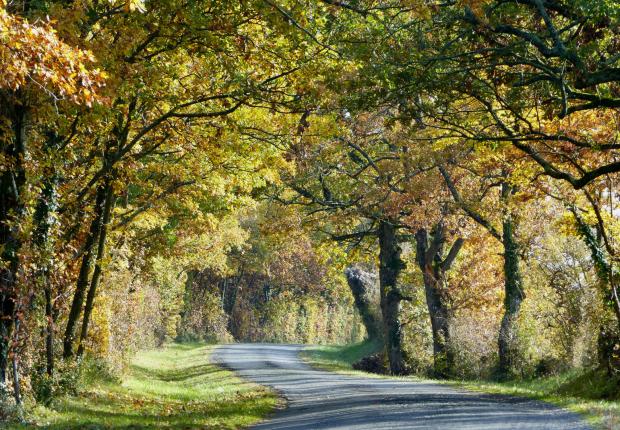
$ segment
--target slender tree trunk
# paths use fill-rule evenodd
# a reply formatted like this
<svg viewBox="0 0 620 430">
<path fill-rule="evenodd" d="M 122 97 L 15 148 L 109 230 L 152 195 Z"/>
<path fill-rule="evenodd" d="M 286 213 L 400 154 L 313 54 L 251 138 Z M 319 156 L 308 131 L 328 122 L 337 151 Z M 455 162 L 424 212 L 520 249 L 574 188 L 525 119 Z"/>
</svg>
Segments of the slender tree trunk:
<svg viewBox="0 0 620 430">
<path fill-rule="evenodd" d="M 21 394 L 21 386 L 18 368 L 18 356 L 14 350 L 12 360 L 13 388 L 13 392 L 16 405 L 21 407 L 22 403 Z M 19 319 L 15 319 L 15 344 L 19 343 L 18 342 L 17 336 L 19 332 Z"/>
<path fill-rule="evenodd" d="M 34 220 L 35 228 L 33 237 L 33 241 L 40 255 L 39 270 L 37 277 L 37 283 L 44 290 L 46 325 L 45 333 L 46 357 L 46 370 L 48 375 L 52 377 L 54 370 L 54 353 L 53 349 L 54 337 L 54 321 L 52 297 L 52 289 L 49 282 L 50 260 L 50 230 L 53 222 L 52 215 L 55 211 L 57 206 L 56 191 L 59 178 L 57 171 L 48 171 L 43 181 L 43 185 L 41 193 L 38 198 L 34 216 Z M 57 134 L 50 132 L 44 148 L 48 155 L 53 151 L 57 149 L 60 139 Z"/>
<path fill-rule="evenodd" d="M 237 276 L 228 276 L 222 279 L 220 283 L 222 302 L 222 308 L 227 316 L 227 329 L 234 339 L 239 340 L 242 335 L 237 329 L 233 315 L 235 308 L 239 286 L 244 274 L 244 269 L 242 266 Z"/>
<path fill-rule="evenodd" d="M 113 194 L 113 188 L 109 178 L 106 182 L 105 200 L 99 234 L 97 253 L 94 272 L 92 278 L 90 287 L 87 294 L 84 311 L 77 355 L 80 356 L 84 353 L 84 343 L 88 333 L 89 322 L 92 311 L 94 305 L 94 301 L 102 273 L 102 269 L 103 259 L 105 255 L 105 248 L 108 226 L 110 219 L 114 195 Z"/>
<path fill-rule="evenodd" d="M 451 310 L 447 298 L 446 273 L 450 268 L 462 246 L 463 242 L 461 238 L 456 240 L 445 259 L 442 259 L 442 253 L 445 242 L 444 227 L 441 222 L 434 227 L 432 240 L 429 245 L 428 235 L 426 229 L 419 229 L 416 233 L 417 262 L 422 272 L 427 306 L 431 323 L 433 343 L 434 373 L 440 377 L 446 377 L 452 372 L 454 365 L 454 355 L 450 343 L 450 326 L 452 319 Z"/>
<path fill-rule="evenodd" d="M 373 302 L 373 289 L 376 288 L 375 283 L 376 281 L 371 274 L 364 271 L 358 267 L 350 267 L 345 270 L 345 275 L 353 296 L 356 307 L 361 317 L 367 333 L 367 338 L 372 341 L 382 339 L 382 334 L 381 321 L 379 315 L 378 303 Z"/>
<path fill-rule="evenodd" d="M 592 229 L 582 218 L 575 207 L 569 208 L 573 214 L 577 230 L 590 251 L 601 289 L 608 299 L 606 302 L 607 306 L 611 306 L 614 312 L 616 319 L 615 330 L 611 330 L 605 325 L 601 326 L 598 337 L 598 357 L 600 366 L 606 368 L 609 375 L 617 371 L 619 365 L 617 355 L 617 349 L 620 344 L 620 340 L 618 336 L 620 332 L 620 300 L 618 296 L 617 288 L 618 276 L 614 274 L 613 266 L 608 259 L 606 250 L 602 243 L 601 234 L 595 235 Z"/>
<path fill-rule="evenodd" d="M 73 346 L 75 339 L 76 326 L 81 315 L 84 302 L 84 298 L 89 282 L 89 278 L 93 257 L 95 253 L 94 245 L 98 237 L 103 217 L 106 192 L 106 186 L 102 183 L 97 189 L 94 213 L 84 247 L 80 270 L 72 303 L 63 340 L 63 358 L 69 358 L 73 356 Z"/>
<path fill-rule="evenodd" d="M 26 156 L 26 146 L 27 108 L 22 96 L 18 93 L 1 92 L 0 97 L 0 118 L 7 118 L 11 125 L 0 137 L 0 157 L 4 159 L 3 170 L 0 174 L 0 262 L 2 263 L 0 271 L 0 389 L 6 387 L 10 348 L 15 318 L 15 308 L 17 300 L 17 290 L 16 279 L 19 268 L 19 250 L 21 246 L 21 240 L 19 236 L 18 225 L 24 211 L 24 204 L 21 198 L 21 191 L 26 182 L 25 168 L 23 163 Z"/>
<path fill-rule="evenodd" d="M 402 346 L 402 327 L 400 319 L 400 310 L 403 297 L 397 286 L 398 277 L 405 265 L 400 257 L 401 251 L 396 234 L 397 228 L 390 222 L 385 220 L 380 223 L 378 235 L 379 235 L 380 252 L 379 256 L 380 300 L 383 321 L 384 339 L 391 374 L 400 375 L 407 373 L 406 358 Z"/>
<path fill-rule="evenodd" d="M 44 292 L 45 296 L 46 333 L 45 339 L 46 351 L 46 371 L 49 376 L 53 376 L 54 370 L 54 320 L 52 298 L 52 292 L 50 286 L 47 285 Z"/>
<path fill-rule="evenodd" d="M 17 355 L 15 353 L 12 360 L 13 382 L 13 386 L 14 398 L 17 406 L 22 406 L 21 393 L 21 385 L 19 375 L 17 359 Z"/>
<path fill-rule="evenodd" d="M 516 358 L 517 324 L 520 308 L 525 296 L 523 289 L 519 258 L 519 248 L 514 236 L 515 224 L 509 208 L 504 215 L 502 241 L 504 251 L 503 255 L 504 259 L 505 291 L 504 314 L 501 322 L 498 341 L 499 357 L 499 376 L 504 377 L 509 375 Z M 512 187 L 504 182 L 502 186 L 502 197 L 506 202 L 512 192 Z"/>
</svg>

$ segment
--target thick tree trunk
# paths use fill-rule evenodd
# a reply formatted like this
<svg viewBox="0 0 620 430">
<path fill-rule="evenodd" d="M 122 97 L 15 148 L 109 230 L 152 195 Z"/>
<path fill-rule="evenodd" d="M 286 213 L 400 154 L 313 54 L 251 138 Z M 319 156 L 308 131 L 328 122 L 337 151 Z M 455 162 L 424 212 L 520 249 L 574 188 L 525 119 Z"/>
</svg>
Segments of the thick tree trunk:
<svg viewBox="0 0 620 430">
<path fill-rule="evenodd" d="M 434 369 L 436 376 L 443 377 L 448 376 L 452 371 L 454 364 L 454 355 L 450 343 L 451 310 L 447 298 L 446 273 L 450 268 L 462 246 L 463 240 L 459 238 L 454 243 L 445 259 L 441 258 L 446 239 L 444 233 L 444 227 L 442 223 L 438 223 L 433 230 L 433 237 L 430 243 L 426 229 L 419 229 L 416 233 L 417 262 L 422 273 L 433 338 L 433 347 Z"/>
<path fill-rule="evenodd" d="M 19 220 L 23 214 L 24 207 L 21 198 L 21 191 L 26 182 L 26 176 L 23 162 L 26 156 L 27 107 L 21 101 L 22 97 L 18 94 L 12 93 L 0 93 L 0 118 L 6 118 L 12 125 L 0 137 L 0 156 L 3 160 L 2 171 L 0 175 L 0 247 L 1 251 L 0 258 L 1 265 L 0 274 L 0 389 L 6 386 L 10 347 L 14 325 L 17 296 L 16 278 L 19 268 L 19 251 L 21 244 L 18 229 Z"/>
<path fill-rule="evenodd" d="M 516 355 L 518 353 L 516 344 L 517 336 L 517 325 L 520 308 L 525 296 L 523 289 L 519 258 L 519 248 L 514 236 L 514 220 L 509 210 L 504 214 L 502 240 L 504 251 L 503 255 L 504 259 L 505 291 L 504 310 L 504 314 L 501 322 L 498 341 L 499 357 L 499 366 L 498 370 L 501 377 L 508 376 L 515 361 Z M 502 195 L 505 200 L 512 191 L 510 185 L 504 183 L 502 187 Z"/>
<path fill-rule="evenodd" d="M 101 224 L 99 233 L 97 253 L 95 265 L 90 287 L 87 294 L 84 311 L 77 355 L 80 356 L 84 353 L 84 343 L 88 333 L 89 322 L 92 311 L 97 290 L 102 274 L 102 269 L 103 259 L 105 255 L 105 248 L 108 226 L 110 219 L 114 195 L 112 185 L 108 179 L 106 182 L 105 200 Z"/>
<path fill-rule="evenodd" d="M 345 275 L 353 296 L 356 307 L 361 317 L 367 333 L 367 338 L 372 341 L 382 339 L 383 335 L 380 320 L 378 303 L 374 299 L 373 289 L 376 293 L 376 278 L 371 274 L 358 267 L 353 266 L 345 269 Z"/>
<path fill-rule="evenodd" d="M 404 269 L 405 265 L 400 257 L 401 251 L 396 235 L 397 230 L 393 223 L 386 220 L 380 222 L 378 234 L 379 238 L 380 252 L 379 256 L 380 300 L 383 322 L 384 340 L 391 373 L 395 375 L 407 374 L 406 358 L 402 346 L 402 327 L 400 319 L 400 308 L 403 297 L 398 288 L 397 283 L 400 272 Z"/>
<path fill-rule="evenodd" d="M 521 304 L 525 297 L 522 285 L 519 260 L 519 248 L 514 236 L 515 221 L 509 206 L 514 187 L 504 180 L 501 185 L 501 199 L 505 207 L 501 233 L 485 218 L 464 203 L 448 172 L 442 165 L 438 167 L 454 199 L 473 220 L 487 229 L 492 236 L 501 241 L 504 249 L 505 296 L 504 313 L 501 323 L 498 339 L 499 361 L 498 371 L 500 377 L 507 377 L 514 361 L 516 350 L 517 322 Z M 502 171 L 502 176 L 506 179 L 507 173 Z"/>
<path fill-rule="evenodd" d="M 77 324 L 82 312 L 82 308 L 84 303 L 84 298 L 89 282 L 89 278 L 93 257 L 95 253 L 94 246 L 99 234 L 103 216 L 106 192 L 106 187 L 103 183 L 97 189 L 94 214 L 84 246 L 80 270 L 72 303 L 63 340 L 63 358 L 69 358 L 73 356 L 73 344 L 75 340 L 75 333 Z"/>
<path fill-rule="evenodd" d="M 441 287 L 437 281 L 425 274 L 425 289 L 426 297 L 431 323 L 433 339 L 433 348 L 434 370 L 436 376 L 441 377 L 445 377 L 451 374 L 454 366 L 454 356 L 453 351 L 450 345 L 450 327 L 451 317 L 449 309 L 441 296 Z"/>
</svg>

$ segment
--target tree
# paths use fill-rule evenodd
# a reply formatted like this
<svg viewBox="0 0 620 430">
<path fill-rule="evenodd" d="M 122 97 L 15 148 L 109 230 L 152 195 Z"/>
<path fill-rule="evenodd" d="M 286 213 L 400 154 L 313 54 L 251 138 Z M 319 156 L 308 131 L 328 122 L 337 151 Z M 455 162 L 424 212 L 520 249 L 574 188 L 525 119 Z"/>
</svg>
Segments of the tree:
<svg viewBox="0 0 620 430">
<path fill-rule="evenodd" d="M 517 240 L 515 236 L 516 222 L 512 201 L 515 190 L 514 185 L 510 184 L 507 169 L 501 169 L 494 179 L 499 179 L 499 201 L 502 206 L 501 229 L 496 228 L 490 220 L 476 209 L 468 202 L 464 200 L 449 172 L 444 165 L 440 165 L 439 169 L 454 200 L 457 204 L 469 217 L 487 230 L 489 234 L 502 243 L 503 251 L 504 286 L 504 313 L 501 324 L 498 337 L 499 361 L 498 372 L 500 376 L 505 377 L 513 370 L 515 359 L 518 352 L 515 348 L 517 336 L 517 322 L 521 305 L 525 297 L 520 266 L 520 257 L 521 251 Z"/>
<path fill-rule="evenodd" d="M 91 282 L 91 268 L 95 259 L 101 259 L 95 248 L 106 249 L 101 227 L 106 214 L 106 191 L 126 175 L 125 170 L 139 162 L 150 176 L 143 176 L 138 180 L 169 182 L 169 186 L 158 193 L 141 193 L 142 209 L 125 217 L 124 223 L 130 222 L 131 218 L 155 203 L 144 199 L 176 192 L 180 187 L 201 186 L 205 183 L 195 179 L 177 180 L 176 173 L 167 160 L 181 159 L 193 151 L 218 153 L 216 148 L 207 146 L 219 138 L 223 127 L 235 123 L 225 120 L 245 106 L 261 109 L 288 108 L 295 98 L 281 91 L 282 86 L 300 66 L 283 61 L 280 55 L 282 39 L 269 40 L 269 46 L 256 43 L 263 37 L 259 29 L 266 23 L 259 19 L 261 10 L 251 3 L 243 6 L 219 4 L 212 9 L 207 3 L 193 4 L 190 9 L 184 5 L 165 2 L 152 4 L 141 13 L 125 14 L 115 4 L 93 5 L 76 12 L 100 18 L 89 22 L 91 31 L 97 31 L 88 44 L 98 48 L 100 60 L 108 65 L 107 73 L 124 78 L 109 84 L 105 94 L 112 101 L 110 109 L 94 113 L 84 120 L 98 127 L 98 135 L 91 136 L 92 146 L 83 155 L 89 163 L 88 175 L 79 177 L 75 196 L 66 209 L 76 214 L 83 214 L 83 206 L 96 189 L 90 230 L 83 245 L 82 262 L 64 336 L 64 357 L 72 356 L 78 323 L 86 298 L 93 297 L 102 267 L 97 265 Z M 207 36 L 213 29 L 221 34 L 216 40 Z M 116 37 L 119 27 L 128 29 L 121 37 Z M 83 325 L 85 333 L 88 326 L 87 311 Z M 221 14 L 229 16 L 225 23 L 220 20 Z M 223 58 L 220 52 L 223 47 L 228 56 Z M 218 77 L 214 80 L 205 79 L 206 75 Z"/>
<path fill-rule="evenodd" d="M 62 42 L 49 24 L 31 25 L 26 18 L 37 11 L 14 4 L 20 15 L 15 14 L 3 1 L 0 5 L 0 34 L 4 42 L 0 51 L 4 73 L 0 81 L 1 116 L 2 122 L 0 143 L 2 156 L 2 175 L 0 179 L 0 248 L 2 248 L 0 280 L 0 385 L 6 385 L 6 373 L 13 326 L 17 320 L 16 309 L 18 298 L 17 286 L 20 268 L 20 249 L 25 239 L 23 229 L 28 202 L 27 189 L 29 177 L 33 168 L 27 161 L 30 153 L 38 143 L 32 139 L 33 131 L 39 130 L 50 121 L 44 110 L 53 103 L 63 103 L 63 100 L 90 105 L 97 101 L 96 91 L 102 86 L 104 75 L 96 69 L 89 69 L 93 59 L 92 54 Z"/>
<path fill-rule="evenodd" d="M 448 376 L 454 365 L 454 356 L 450 342 L 450 327 L 452 316 L 448 297 L 446 273 L 452 266 L 464 242 L 463 238 L 456 238 L 445 257 L 443 256 L 446 239 L 446 226 L 442 220 L 434 226 L 430 240 L 427 229 L 422 228 L 416 231 L 415 236 L 417 246 L 416 251 L 417 262 L 422 272 L 427 303 L 432 326 L 433 342 L 434 371 L 439 376 Z"/>
<path fill-rule="evenodd" d="M 372 342 L 382 339 L 381 320 L 379 313 L 379 307 L 375 300 L 373 292 L 377 280 L 375 274 L 357 266 L 350 266 L 345 271 L 345 275 L 352 294 L 354 298 L 356 307 L 360 315 L 365 326 L 368 340 Z"/>
<path fill-rule="evenodd" d="M 407 373 L 406 359 L 402 342 L 401 302 L 412 300 L 399 279 L 406 265 L 401 257 L 401 244 L 409 241 L 412 233 L 438 220 L 442 201 L 435 188 L 439 181 L 432 158 L 423 153 L 413 153 L 404 131 L 398 127 L 391 129 L 384 124 L 387 113 L 373 114 L 364 114 L 342 120 L 343 125 L 350 128 L 336 131 L 335 137 L 320 137 L 311 128 L 308 139 L 293 148 L 303 154 L 297 174 L 286 182 L 298 196 L 282 199 L 285 203 L 307 206 L 310 217 L 320 214 L 322 220 L 317 220 L 330 238 L 356 246 L 364 244 L 378 246 L 378 270 L 385 348 L 392 374 Z M 437 341 L 436 354 L 441 355 L 445 349 L 439 346 L 442 328 L 434 324 L 442 318 L 436 311 L 430 294 L 428 305 Z M 431 259 L 440 258 L 440 250 L 433 247 Z M 442 270 L 446 270 L 457 255 L 453 254 Z M 431 285 L 431 278 L 426 278 L 428 287 L 434 292 L 437 285 Z M 423 263 L 423 272 L 428 273 L 427 264 Z M 311 118 L 320 124 L 322 118 Z"/>
</svg>

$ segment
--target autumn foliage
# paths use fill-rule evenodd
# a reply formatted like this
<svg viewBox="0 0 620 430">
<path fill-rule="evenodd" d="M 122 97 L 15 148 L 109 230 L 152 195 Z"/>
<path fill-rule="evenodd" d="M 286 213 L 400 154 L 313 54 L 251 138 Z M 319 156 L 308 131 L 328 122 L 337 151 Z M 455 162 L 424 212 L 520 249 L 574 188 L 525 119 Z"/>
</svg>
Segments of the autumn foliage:
<svg viewBox="0 0 620 430">
<path fill-rule="evenodd" d="M 450 378 L 532 378 L 569 371 L 603 373 L 616 380 L 620 371 L 619 224 L 620 74 L 620 8 L 609 1 L 371 1 L 89 1 L 0 1 L 0 419 L 37 402 L 53 407 L 53 399 L 80 391 L 79 371 L 88 365 L 119 377 L 136 351 L 175 340 L 352 343 L 370 335 L 379 347 L 371 362 L 386 372 Z M 368 284 L 353 293 L 345 275 L 352 267 L 363 271 Z"/>
</svg>

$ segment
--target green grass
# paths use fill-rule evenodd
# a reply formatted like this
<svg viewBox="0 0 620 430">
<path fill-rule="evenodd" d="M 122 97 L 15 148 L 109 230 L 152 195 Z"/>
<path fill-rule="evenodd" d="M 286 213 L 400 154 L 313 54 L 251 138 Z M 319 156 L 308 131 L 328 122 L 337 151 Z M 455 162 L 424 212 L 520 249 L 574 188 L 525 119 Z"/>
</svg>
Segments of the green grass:
<svg viewBox="0 0 620 430">
<path fill-rule="evenodd" d="M 213 347 L 200 344 L 172 344 L 162 349 L 139 353 L 133 361 L 129 370 L 122 383 L 102 382 L 93 384 L 76 397 L 69 397 L 56 401 L 53 408 L 37 408 L 32 411 L 36 421 L 36 428 L 57 429 L 116 429 L 120 428 L 143 429 L 155 428 L 176 429 L 195 429 L 199 428 L 230 429 L 248 426 L 262 419 L 275 408 L 278 400 L 275 394 L 257 385 L 243 381 L 230 372 L 210 363 L 209 356 Z M 22 425 L 11 428 L 22 429 L 35 427 Z"/>
<path fill-rule="evenodd" d="M 613 430 L 620 430 L 620 402 L 615 395 L 613 399 L 609 399 L 610 390 L 617 393 L 618 389 L 617 380 L 611 380 L 604 371 L 572 371 L 560 375 L 529 380 L 500 382 L 488 381 L 444 381 L 446 383 L 470 390 L 489 393 L 511 395 L 532 398 L 548 402 L 580 414 L 595 428 Z"/>
<path fill-rule="evenodd" d="M 561 375 L 530 380 L 512 381 L 507 382 L 442 380 L 436 382 L 474 391 L 497 394 L 512 395 L 542 400 L 581 414 L 595 428 L 610 430 L 620 430 L 620 408 L 618 380 L 609 378 L 603 371 L 572 371 Z M 367 342 L 338 346 L 308 346 L 302 353 L 302 358 L 313 367 L 350 374 L 361 374 L 365 372 L 354 371 L 350 365 L 363 357 L 379 350 L 379 345 Z M 405 377 L 411 380 L 420 381 L 419 377 Z M 386 377 L 378 375 L 364 374 L 373 377 Z"/>
<path fill-rule="evenodd" d="M 305 361 L 316 368 L 350 374 L 363 374 L 366 376 L 381 377 L 381 375 L 370 374 L 352 369 L 352 364 L 364 357 L 375 353 L 379 351 L 381 347 L 380 343 L 365 341 L 359 343 L 348 345 L 316 345 L 308 346 L 302 351 L 301 356 Z"/>
</svg>

